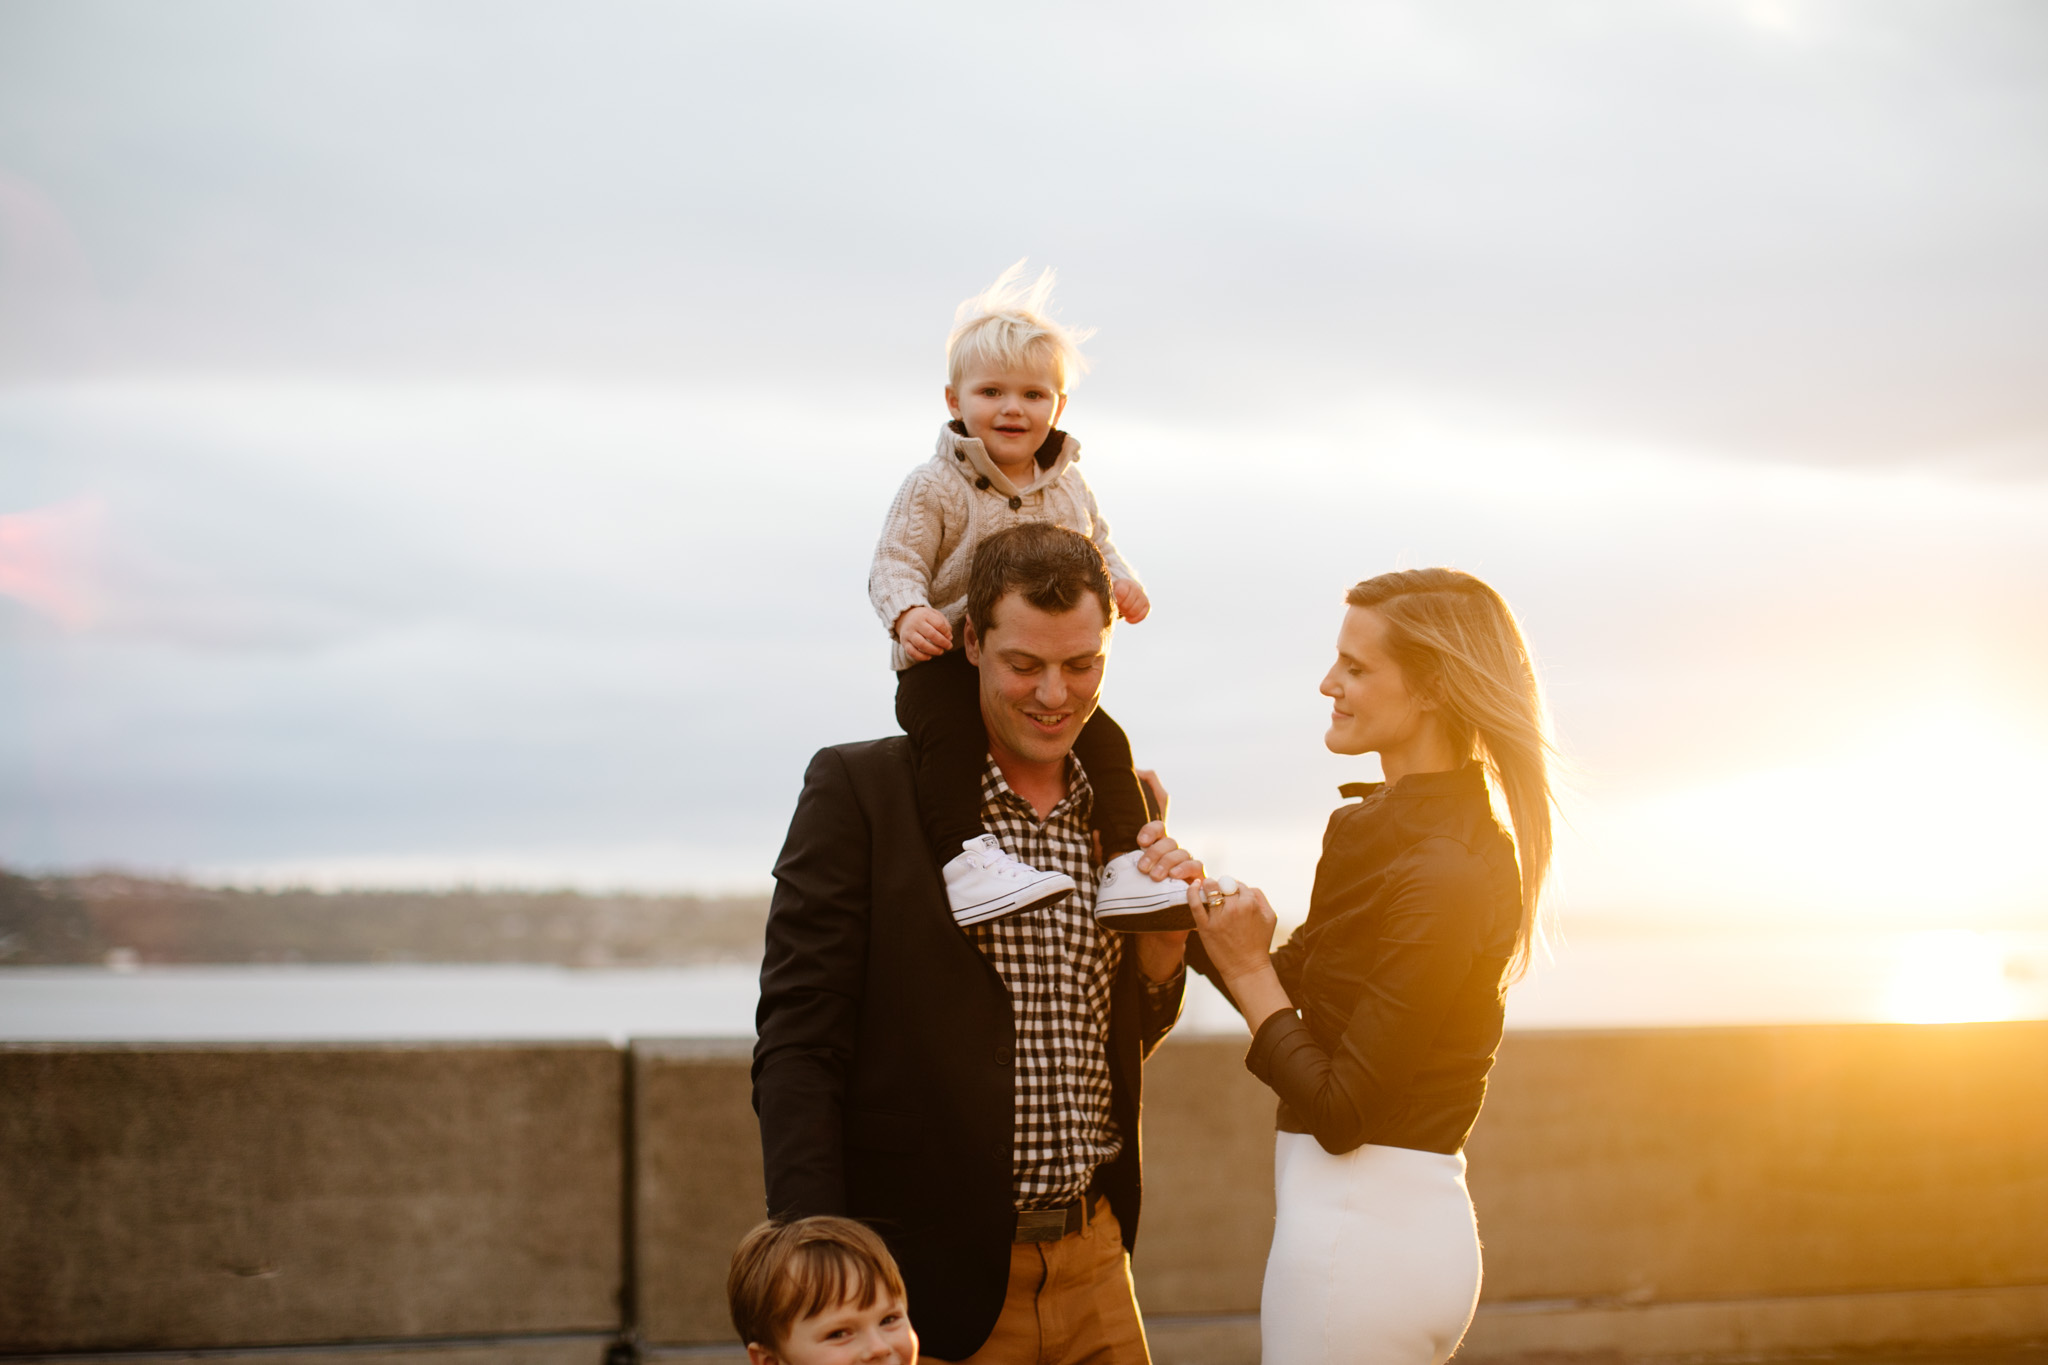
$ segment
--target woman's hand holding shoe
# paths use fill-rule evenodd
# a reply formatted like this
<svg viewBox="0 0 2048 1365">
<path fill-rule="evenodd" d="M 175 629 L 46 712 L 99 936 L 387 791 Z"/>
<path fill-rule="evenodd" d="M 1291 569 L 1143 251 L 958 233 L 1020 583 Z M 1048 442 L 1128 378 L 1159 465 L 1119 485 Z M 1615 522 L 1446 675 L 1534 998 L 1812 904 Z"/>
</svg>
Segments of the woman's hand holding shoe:
<svg viewBox="0 0 2048 1365">
<path fill-rule="evenodd" d="M 1256 888 L 1240 887 L 1233 879 L 1225 878 L 1190 883 L 1188 900 L 1205 948 L 1254 1035 L 1269 1016 L 1294 1008 L 1271 965 L 1270 948 L 1278 918 L 1263 893 Z"/>
</svg>

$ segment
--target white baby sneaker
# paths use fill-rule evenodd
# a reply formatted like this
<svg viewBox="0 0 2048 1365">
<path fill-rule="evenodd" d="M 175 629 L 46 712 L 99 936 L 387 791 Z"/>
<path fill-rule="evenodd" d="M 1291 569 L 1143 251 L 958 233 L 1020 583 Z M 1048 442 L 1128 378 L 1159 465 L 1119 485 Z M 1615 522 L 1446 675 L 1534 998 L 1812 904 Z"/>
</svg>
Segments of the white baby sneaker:
<svg viewBox="0 0 2048 1365">
<path fill-rule="evenodd" d="M 1129 852 L 1112 859 L 1102 869 L 1094 916 L 1104 928 L 1124 932 L 1134 932 L 1193 929 L 1195 921 L 1186 899 L 1187 883 L 1173 877 L 1158 881 L 1138 869 L 1139 851 Z"/>
<path fill-rule="evenodd" d="M 1040 871 L 1021 862 L 1001 847 L 995 836 L 986 834 L 963 843 L 963 852 L 945 864 L 942 870 L 953 917 L 960 926 L 975 924 L 1036 908 L 1076 890 L 1074 880 L 1062 873 Z"/>
</svg>

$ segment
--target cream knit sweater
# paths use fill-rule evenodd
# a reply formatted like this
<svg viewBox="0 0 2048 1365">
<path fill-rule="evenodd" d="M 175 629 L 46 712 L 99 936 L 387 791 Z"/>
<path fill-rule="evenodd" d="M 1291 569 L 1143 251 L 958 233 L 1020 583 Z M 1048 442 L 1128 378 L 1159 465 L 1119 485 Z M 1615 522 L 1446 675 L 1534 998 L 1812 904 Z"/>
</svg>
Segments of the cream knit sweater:
<svg viewBox="0 0 2048 1365">
<path fill-rule="evenodd" d="M 1025 488 L 1017 488 L 996 465 L 979 439 L 960 435 L 948 424 L 942 426 L 934 455 L 907 476 L 890 507 L 872 563 L 869 581 L 870 598 L 892 641 L 892 667 L 900 672 L 914 662 L 893 635 L 895 622 L 906 609 L 923 604 L 943 612 L 952 627 L 956 646 L 962 641 L 968 569 L 975 547 L 993 532 L 1024 522 L 1045 522 L 1064 526 L 1088 537 L 1102 553 L 1113 579 L 1136 582 L 1136 575 L 1115 548 L 1093 494 L 1077 468 L 1081 444 L 1068 434 L 1057 459 Z"/>
</svg>

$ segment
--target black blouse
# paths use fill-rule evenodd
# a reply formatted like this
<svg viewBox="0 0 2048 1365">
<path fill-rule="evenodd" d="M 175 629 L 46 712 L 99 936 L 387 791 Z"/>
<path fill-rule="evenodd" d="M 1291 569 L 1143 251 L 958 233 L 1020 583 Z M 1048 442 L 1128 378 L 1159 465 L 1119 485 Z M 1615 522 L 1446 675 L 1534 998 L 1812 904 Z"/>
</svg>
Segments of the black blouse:
<svg viewBox="0 0 2048 1365">
<path fill-rule="evenodd" d="M 1492 814 L 1481 767 L 1469 764 L 1454 771 L 1408 775 L 1395 784 L 1358 784 L 1344 789 L 1365 799 L 1334 811 L 1326 832 L 1307 920 L 1271 957 L 1278 976 L 1299 1011 L 1274 1014 L 1257 1031 L 1245 1064 L 1280 1096 L 1278 1126 L 1282 1131 L 1310 1133 L 1332 1154 L 1370 1143 L 1445 1153 L 1459 1152 L 1478 1114 L 1503 1027 L 1504 979 L 1520 920 L 1520 882 L 1512 842 Z"/>
</svg>

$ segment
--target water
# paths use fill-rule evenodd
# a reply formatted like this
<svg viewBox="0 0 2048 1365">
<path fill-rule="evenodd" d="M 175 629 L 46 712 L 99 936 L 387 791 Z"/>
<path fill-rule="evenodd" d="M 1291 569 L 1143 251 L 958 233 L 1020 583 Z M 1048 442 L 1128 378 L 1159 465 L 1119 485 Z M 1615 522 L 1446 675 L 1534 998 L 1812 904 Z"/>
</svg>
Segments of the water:
<svg viewBox="0 0 2048 1365">
<path fill-rule="evenodd" d="M 1922 1023 L 2048 1018 L 2048 932 L 1927 931 L 1898 933 L 1686 936 L 1594 939 L 1567 943 L 1509 993 L 1509 1028 L 1659 1027 L 1846 1022 Z"/>
<path fill-rule="evenodd" d="M 525 966 L 284 966 L 0 968 L 0 1039 L 95 1041 L 357 1041 L 383 1039 L 624 1039 L 655 1036 L 750 1037 L 758 969 L 740 963 L 662 969 L 583 969 Z M 1509 1027 L 1523 1029 L 2048 1018 L 2048 933 L 1943 932 L 1915 934 L 1613 938 L 1571 943 L 1509 993 Z M 1218 994 L 1197 980 L 1180 1029 L 1193 1034 L 1238 1034 L 1243 1026 Z"/>
<path fill-rule="evenodd" d="M 723 964 L 669 969 L 593 970 L 539 966 L 245 966 L 157 967 L 123 971 L 84 967 L 0 969 L 0 1039 L 21 1040 L 153 1041 L 447 1039 L 624 1039 L 639 1036 L 748 1036 L 757 992 L 756 967 Z"/>
</svg>

